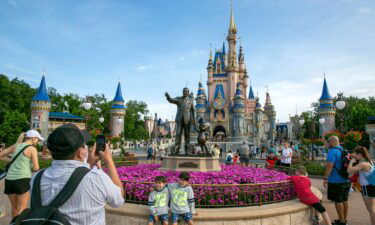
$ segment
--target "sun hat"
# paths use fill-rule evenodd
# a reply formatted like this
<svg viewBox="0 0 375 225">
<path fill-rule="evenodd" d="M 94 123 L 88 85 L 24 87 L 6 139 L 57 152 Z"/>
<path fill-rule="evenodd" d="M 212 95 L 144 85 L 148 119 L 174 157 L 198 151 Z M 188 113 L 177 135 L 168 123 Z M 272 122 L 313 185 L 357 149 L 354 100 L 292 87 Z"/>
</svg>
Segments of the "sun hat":
<svg viewBox="0 0 375 225">
<path fill-rule="evenodd" d="M 45 140 L 44 139 L 40 134 L 38 131 L 34 130 L 30 130 L 25 133 L 25 137 L 30 138 L 35 138 L 35 137 L 39 139 L 41 141 Z"/>
</svg>

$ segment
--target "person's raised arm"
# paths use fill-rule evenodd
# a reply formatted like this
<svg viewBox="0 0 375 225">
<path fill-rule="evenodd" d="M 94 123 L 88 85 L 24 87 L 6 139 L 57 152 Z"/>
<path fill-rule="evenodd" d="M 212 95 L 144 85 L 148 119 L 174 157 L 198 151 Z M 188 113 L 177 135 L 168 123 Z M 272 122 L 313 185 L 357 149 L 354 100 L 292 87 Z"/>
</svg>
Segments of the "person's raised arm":
<svg viewBox="0 0 375 225">
<path fill-rule="evenodd" d="M 356 158 L 355 160 L 354 158 L 350 160 L 347 170 L 347 172 L 353 174 L 362 170 L 365 170 L 367 172 L 369 169 L 370 171 L 370 167 L 369 163 L 364 162 L 360 163 L 355 166 L 353 166 L 354 162 L 356 162 Z"/>
<path fill-rule="evenodd" d="M 100 156 L 100 158 L 104 161 L 106 165 L 108 170 L 107 173 L 113 182 L 116 186 L 120 187 L 122 195 L 123 197 L 124 195 L 124 190 L 123 185 L 120 179 L 112 157 L 112 154 L 108 144 L 106 144 L 106 146 L 105 151 L 101 151 L 99 152 Z M 92 152 L 94 152 L 91 154 L 95 154 L 96 148 L 97 147 L 94 147 Z"/>
<path fill-rule="evenodd" d="M 33 167 L 33 172 L 35 172 L 39 170 L 38 154 L 37 149 L 35 147 L 31 147 L 31 159 Z"/>
</svg>

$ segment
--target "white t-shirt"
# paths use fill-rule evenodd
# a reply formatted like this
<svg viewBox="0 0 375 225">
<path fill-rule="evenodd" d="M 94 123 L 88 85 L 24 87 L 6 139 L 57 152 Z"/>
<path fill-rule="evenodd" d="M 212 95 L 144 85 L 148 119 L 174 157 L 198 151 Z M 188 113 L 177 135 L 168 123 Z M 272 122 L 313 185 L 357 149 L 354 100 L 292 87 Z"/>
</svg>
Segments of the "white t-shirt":
<svg viewBox="0 0 375 225">
<path fill-rule="evenodd" d="M 283 148 L 282 151 L 282 156 L 281 163 L 287 164 L 291 164 L 291 159 L 292 159 L 291 155 L 292 153 L 292 149 L 288 147 L 289 148 Z"/>
</svg>

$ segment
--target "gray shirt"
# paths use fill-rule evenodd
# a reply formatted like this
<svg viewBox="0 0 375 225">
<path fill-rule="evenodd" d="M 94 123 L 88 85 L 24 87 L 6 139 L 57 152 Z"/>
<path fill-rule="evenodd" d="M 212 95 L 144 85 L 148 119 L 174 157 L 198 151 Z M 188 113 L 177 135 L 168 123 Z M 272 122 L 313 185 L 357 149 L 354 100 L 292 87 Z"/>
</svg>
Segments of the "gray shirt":
<svg viewBox="0 0 375 225">
<path fill-rule="evenodd" d="M 190 212 L 193 214 L 195 213 L 195 208 L 194 193 L 192 187 L 190 186 L 181 187 L 178 183 L 171 183 L 173 184 L 168 184 L 168 188 L 170 192 L 171 198 L 171 207 L 172 213 L 176 213 L 181 214 L 185 213 Z"/>
<path fill-rule="evenodd" d="M 159 190 L 154 190 L 154 191 L 150 193 L 148 200 L 148 204 L 150 211 L 152 215 L 158 215 L 167 214 L 168 212 L 169 196 L 169 192 L 167 187 L 164 187 L 162 190 L 158 191 Z"/>
<path fill-rule="evenodd" d="M 118 207 L 124 204 L 124 199 L 122 196 L 120 187 L 115 185 L 107 174 L 100 169 L 94 168 L 86 174 L 73 194 L 67 202 L 59 208 L 60 212 L 65 216 L 72 225 L 105 225 L 105 205 L 107 204 L 113 207 Z M 41 199 L 43 205 L 47 205 L 52 201 L 67 182 L 75 168 L 84 166 L 89 168 L 89 164 L 74 160 L 54 160 L 49 168 L 46 169 L 41 179 Z M 31 184 L 32 186 L 36 173 L 31 180 Z"/>
<path fill-rule="evenodd" d="M 250 154 L 250 150 L 248 146 L 246 145 L 241 145 L 239 149 L 241 156 L 249 156 Z"/>
</svg>

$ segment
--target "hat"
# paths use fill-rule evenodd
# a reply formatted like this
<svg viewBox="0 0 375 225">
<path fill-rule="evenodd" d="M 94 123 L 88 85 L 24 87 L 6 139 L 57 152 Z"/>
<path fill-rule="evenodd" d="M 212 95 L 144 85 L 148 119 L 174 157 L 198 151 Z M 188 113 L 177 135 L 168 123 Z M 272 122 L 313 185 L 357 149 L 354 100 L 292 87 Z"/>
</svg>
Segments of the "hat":
<svg viewBox="0 0 375 225">
<path fill-rule="evenodd" d="M 54 156 L 66 156 L 71 154 L 75 152 L 78 148 L 83 146 L 87 141 L 91 140 L 91 135 L 87 131 L 81 130 L 74 124 L 66 124 L 59 127 L 52 132 L 49 136 L 47 142 L 48 148 Z"/>
<path fill-rule="evenodd" d="M 40 134 L 38 131 L 34 130 L 30 130 L 25 133 L 25 137 L 30 138 L 37 138 L 41 141 L 45 140 L 44 139 Z"/>
</svg>

